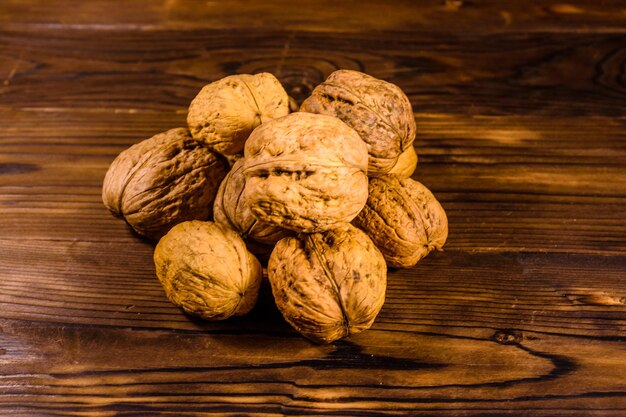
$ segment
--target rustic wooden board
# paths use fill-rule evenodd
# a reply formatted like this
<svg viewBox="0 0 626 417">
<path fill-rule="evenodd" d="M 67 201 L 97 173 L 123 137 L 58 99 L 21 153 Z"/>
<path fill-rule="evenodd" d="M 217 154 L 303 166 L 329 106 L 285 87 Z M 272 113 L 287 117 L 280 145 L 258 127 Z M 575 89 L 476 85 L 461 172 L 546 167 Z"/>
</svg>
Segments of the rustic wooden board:
<svg viewBox="0 0 626 417">
<path fill-rule="evenodd" d="M 233 73 L 271 72 L 279 77 L 290 94 L 301 100 L 330 73 L 339 68 L 360 70 L 398 84 L 408 95 L 418 113 L 452 114 L 484 116 L 489 115 L 600 116 L 623 117 L 624 73 L 624 35 L 620 33 L 507 33 L 498 35 L 474 33 L 444 37 L 428 33 L 365 32 L 361 33 L 321 32 L 299 32 L 280 30 L 251 29 L 233 34 L 232 30 L 205 29 L 178 31 L 104 31 L 92 29 L 45 28 L 36 31 L 8 30 L 0 32 L 0 63 L 5 69 L 2 105 L 10 107 L 59 109 L 72 108 L 126 111 L 185 111 L 190 101 L 205 83 Z"/>
<path fill-rule="evenodd" d="M 539 116 L 469 116 L 417 113 L 420 132 L 416 144 L 421 161 L 415 176 L 433 190 L 442 202 L 452 223 L 447 250 L 461 249 L 468 252 L 505 251 L 619 254 L 625 249 L 626 187 L 626 150 L 623 146 L 626 118 L 576 117 L 561 118 L 562 128 L 555 130 L 553 120 Z M 10 127 L 0 133 L 0 184 L 4 190 L 0 202 L 4 214 L 0 219 L 4 239 L 52 239 L 70 239 L 117 241 L 130 238 L 126 226 L 108 214 L 100 202 L 101 185 L 106 169 L 118 152 L 151 134 L 185 124 L 184 112 L 121 112 L 82 110 L 52 111 L 32 109 L 16 111 L 0 109 L 0 117 L 10 121 Z M 590 138 L 597 135 L 598 126 L 602 126 L 602 135 L 593 140 L 594 146 L 590 146 Z"/>
<path fill-rule="evenodd" d="M 588 1 L 584 0 L 545 0 L 533 3 L 518 1 L 503 2 L 496 0 L 404 0 L 382 3 L 377 0 L 341 2 L 330 0 L 305 0 L 297 2 L 278 0 L 270 2 L 241 1 L 229 2 L 166 1 L 134 0 L 121 7 L 114 7 L 106 0 L 94 0 L 87 2 L 77 2 L 70 0 L 58 0 L 54 2 L 43 2 L 39 0 L 5 0 L 0 7 L 0 22 L 9 27 L 28 28 L 36 31 L 46 27 L 109 30 L 187 30 L 201 28 L 238 29 L 244 30 L 260 28 L 312 31 L 368 32 L 375 31 L 412 32 L 418 31 L 452 34 L 507 32 L 561 32 L 565 31 L 596 32 L 624 32 L 624 19 L 626 8 L 621 0 Z"/>
<path fill-rule="evenodd" d="M 621 416 L 626 414 L 626 12 L 622 1 L 514 2 L 479 1 L 335 2 L 146 2 L 7 0 L 0 3 L 0 391 L 0 414 L 10 416 L 282 415 Z M 231 73 L 273 71 L 298 100 L 337 67 L 361 70 L 401 85 L 412 101 L 420 133 L 415 144 L 420 160 L 415 177 L 434 191 L 450 218 L 450 235 L 444 251 L 432 254 L 410 270 L 390 270 L 386 303 L 371 330 L 330 345 L 315 345 L 298 335 L 282 319 L 265 284 L 258 306 L 246 317 L 216 323 L 190 318 L 168 302 L 154 274 L 151 243 L 142 241 L 104 208 L 99 197 L 105 169 L 121 150 L 158 132 L 184 125 L 186 106 L 203 84 Z"/>
</svg>

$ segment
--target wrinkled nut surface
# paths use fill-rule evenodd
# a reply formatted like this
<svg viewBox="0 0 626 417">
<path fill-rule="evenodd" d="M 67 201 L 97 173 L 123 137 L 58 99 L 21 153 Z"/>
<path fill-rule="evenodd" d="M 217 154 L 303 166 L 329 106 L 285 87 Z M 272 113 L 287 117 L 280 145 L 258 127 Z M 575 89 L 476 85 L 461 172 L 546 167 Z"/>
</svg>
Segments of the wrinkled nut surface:
<svg viewBox="0 0 626 417">
<path fill-rule="evenodd" d="M 212 222 L 192 221 L 181 223 L 174 227 L 160 240 L 155 249 L 154 260 L 157 276 L 162 285 L 169 300 L 190 314 L 209 320 L 220 320 L 249 313 L 257 301 L 262 275 L 262 267 L 256 258 L 246 250 L 245 242 L 233 231 Z"/>
<path fill-rule="evenodd" d="M 105 205 L 116 216 L 123 217 L 130 226 L 139 234 L 154 240 L 158 239 L 177 223 L 194 219 L 205 220 L 211 215 L 214 198 L 220 183 L 228 171 L 228 165 L 224 158 L 191 137 L 187 129 L 177 128 L 156 135 L 132 146 L 118 155 L 109 168 L 103 183 L 102 197 Z"/>
<path fill-rule="evenodd" d="M 239 159 L 233 166 L 231 170 L 222 182 L 215 198 L 213 213 L 215 222 L 230 228 L 238 233 L 245 240 L 249 238 L 259 243 L 273 245 L 283 238 L 289 235 L 289 231 L 269 223 L 262 222 L 253 215 L 248 205 L 243 197 L 243 193 L 245 184 L 245 177 L 243 174 L 243 160 Z"/>
<path fill-rule="evenodd" d="M 194 138 L 204 141 L 214 150 L 225 155 L 233 155 L 242 152 L 245 142 L 253 129 L 269 120 L 287 115 L 289 111 L 289 97 L 278 80 L 271 73 L 261 73 L 256 75 L 245 74 L 228 76 L 205 86 L 190 104 L 187 120 L 190 131 Z"/>
<path fill-rule="evenodd" d="M 307 338 L 319 343 L 327 343 L 367 329 L 372 325 L 385 300 L 387 269 L 382 255 L 366 234 L 347 223 L 325 233 L 305 234 L 298 238 L 291 237 L 280 240 L 269 258 L 268 275 L 276 304 L 287 322 Z"/>
<path fill-rule="evenodd" d="M 368 175 L 379 176 L 392 169 L 401 153 L 411 146 L 415 138 L 416 130 L 414 115 L 410 101 L 398 86 L 357 71 L 347 70 L 339 70 L 334 72 L 322 83 L 315 88 L 310 96 L 301 104 L 300 111 L 331 115 L 337 117 L 356 130 L 368 146 L 369 158 Z"/>
<path fill-rule="evenodd" d="M 403 179 L 390 175 L 371 179 L 369 188 L 370 194 L 366 205 L 352 223 L 366 232 L 383 254 L 387 263 L 391 267 L 410 268 L 434 249 L 441 249 L 446 241 L 448 233 L 448 221 L 444 210 L 440 204 L 426 187 L 420 183 L 411 179 Z"/>
<path fill-rule="evenodd" d="M 244 197 L 254 215 L 262 221 L 299 232 L 310 233 L 327 230 L 342 222 L 350 222 L 363 207 L 367 198 L 367 148 L 356 132 L 338 119 L 330 116 L 297 112 L 282 118 L 271 121 L 260 126 L 254 131 L 246 143 L 244 154 L 244 174 L 246 178 Z"/>
<path fill-rule="evenodd" d="M 401 178 L 409 178 L 415 172 L 417 165 L 418 161 L 418 157 L 414 147 L 410 146 L 400 155 L 396 163 L 388 173 L 390 175 L 395 175 Z"/>
</svg>

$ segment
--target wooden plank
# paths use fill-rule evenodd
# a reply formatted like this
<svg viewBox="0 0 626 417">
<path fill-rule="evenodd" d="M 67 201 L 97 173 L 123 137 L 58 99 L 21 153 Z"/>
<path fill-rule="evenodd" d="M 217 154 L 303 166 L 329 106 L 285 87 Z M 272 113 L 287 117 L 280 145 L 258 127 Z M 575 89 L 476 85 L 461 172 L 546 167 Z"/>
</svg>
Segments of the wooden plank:
<svg viewBox="0 0 626 417">
<path fill-rule="evenodd" d="M 624 372 L 626 360 L 623 341 L 579 338 L 528 332 L 469 330 L 463 335 L 427 332 L 371 330 L 334 345 L 316 346 L 299 337 L 284 335 L 263 336 L 264 344 L 258 344 L 259 335 L 252 333 L 169 332 L 77 326 L 35 325 L 3 320 L 0 342 L 4 347 L 2 356 L 0 410 L 13 410 L 50 415 L 111 415 L 122 410 L 145 415 L 162 411 L 185 415 L 233 413 L 257 414 L 400 415 L 407 412 L 432 415 L 481 415 L 485 412 L 519 416 L 574 415 L 618 415 L 626 409 Z"/>
<path fill-rule="evenodd" d="M 453 193 L 439 192 L 436 187 L 432 187 L 446 210 L 451 228 L 445 250 L 475 253 L 482 252 L 492 253 L 518 251 L 522 252 L 620 254 L 626 249 L 623 199 L 593 197 L 526 195 L 524 203 L 514 203 L 519 194 L 512 193 L 486 193 L 480 197 L 483 201 L 463 201 L 469 193 Z M 7 189 L 7 194 L 0 198 L 2 238 L 13 241 L 34 240 L 126 241 L 137 239 L 123 221 L 110 215 L 103 206 L 100 199 L 100 185 L 86 189 L 61 186 L 48 188 L 34 187 Z M 82 197 L 74 197 L 75 193 L 88 193 Z"/>
<path fill-rule="evenodd" d="M 528 251 L 532 252 L 621 254 L 626 247 L 626 177 L 625 118 L 577 117 L 560 118 L 560 129 L 555 129 L 553 120 L 535 116 L 465 116 L 417 113 L 419 133 L 416 145 L 421 160 L 414 176 L 433 190 L 446 209 L 450 222 L 450 234 L 446 250 L 476 252 Z M 158 132 L 185 124 L 184 115 L 178 112 L 100 112 L 88 110 L 46 111 L 0 109 L 0 117 L 10 123 L 0 133 L 0 226 L 4 240 L 55 239 L 95 241 L 126 241 L 134 239 L 124 223 L 108 214 L 100 199 L 102 180 L 110 162 L 125 148 Z"/>
<path fill-rule="evenodd" d="M 453 251 L 432 254 L 411 270 L 390 270 L 386 303 L 374 328 L 391 330 L 439 328 L 443 327 L 503 329 L 511 328 L 526 331 L 572 335 L 618 337 L 626 330 L 626 288 L 623 281 L 626 259 L 622 254 L 613 256 L 516 253 L 482 254 L 467 254 Z M 196 330 L 235 330 L 239 333 L 263 331 L 293 333 L 282 321 L 273 304 L 269 288 L 265 288 L 258 309 L 247 318 L 223 323 L 211 323 L 191 320 L 168 302 L 155 275 L 152 260 L 152 246 L 138 240 L 114 241 L 59 241 L 34 239 L 29 241 L 0 240 L 0 299 L 3 318 L 66 323 Z"/>
<path fill-rule="evenodd" d="M 457 163 L 494 164 L 500 162 L 519 164 L 554 164 L 566 157 L 564 165 L 574 163 L 597 165 L 619 166 L 626 161 L 626 117 L 578 116 L 562 115 L 557 119 L 536 115 L 466 115 L 445 113 L 430 113 L 415 111 L 418 130 L 415 145 L 423 164 L 453 164 Z M 186 110 L 152 111 L 145 109 L 120 109 L 114 112 L 110 109 L 58 108 L 28 108 L 24 109 L 0 107 L 0 120 L 3 124 L 0 133 L 0 149 L 3 155 L 16 154 L 67 154 L 112 157 L 125 148 L 156 133 L 186 125 Z"/>
<path fill-rule="evenodd" d="M 36 32 L 0 31 L 0 73 L 4 78 L 0 91 L 4 107 L 57 109 L 74 108 L 116 111 L 174 110 L 182 112 L 204 84 L 233 73 L 273 72 L 282 81 L 290 94 L 301 100 L 332 71 L 341 68 L 360 70 L 398 84 L 409 96 L 416 112 L 423 113 L 488 116 L 493 115 L 595 116 L 622 117 L 625 93 L 622 67 L 626 54 L 623 34 L 504 34 L 495 38 L 491 34 L 441 38 L 431 34 L 407 34 L 400 37 L 394 32 L 375 32 L 352 34 L 249 30 L 233 36 L 231 31 L 203 30 L 182 32 L 162 31 L 153 32 L 133 31 L 102 32 L 91 30 L 44 30 Z"/>
<path fill-rule="evenodd" d="M 431 33 L 485 33 L 518 31 L 527 32 L 561 32 L 565 31 L 588 32 L 623 32 L 626 9 L 620 0 L 605 0 L 601 2 L 545 0 L 531 4 L 521 1 L 503 2 L 495 0 L 468 1 L 460 0 L 430 1 L 426 0 L 396 1 L 391 4 L 374 0 L 349 1 L 309 0 L 294 2 L 283 0 L 268 2 L 242 1 L 216 2 L 178 1 L 155 2 L 148 0 L 134 0 L 113 7 L 105 0 L 99 0 L 77 3 L 70 0 L 63 0 L 52 3 L 33 0 L 7 0 L 0 7 L 0 23 L 5 26 L 40 30 L 44 28 L 116 30 L 191 30 L 201 28 L 237 29 L 246 30 L 261 28 L 277 30 L 363 32 L 391 30 L 399 32 L 420 31 Z"/>
</svg>

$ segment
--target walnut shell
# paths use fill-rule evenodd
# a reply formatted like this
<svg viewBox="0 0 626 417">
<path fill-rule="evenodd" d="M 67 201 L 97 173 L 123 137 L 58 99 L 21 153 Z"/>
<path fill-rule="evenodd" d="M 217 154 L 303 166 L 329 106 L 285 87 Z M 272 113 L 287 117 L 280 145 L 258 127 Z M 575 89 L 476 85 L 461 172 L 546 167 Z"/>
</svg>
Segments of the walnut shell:
<svg viewBox="0 0 626 417">
<path fill-rule="evenodd" d="M 297 112 L 299 109 L 299 105 L 296 99 L 290 96 L 288 96 L 289 102 L 289 108 L 290 112 Z"/>
<path fill-rule="evenodd" d="M 183 221 L 195 219 L 205 220 L 210 217 L 214 198 L 220 183 L 228 171 L 228 165 L 225 159 L 191 137 L 187 129 L 177 128 L 156 135 L 132 146 L 119 154 L 108 169 L 103 182 L 102 196 L 105 206 L 115 215 L 123 218 L 139 234 L 155 240 L 164 235 L 172 226 Z"/>
<path fill-rule="evenodd" d="M 245 184 L 245 177 L 243 174 L 243 160 L 239 159 L 233 166 L 231 170 L 222 182 L 215 198 L 213 213 L 215 222 L 230 228 L 238 233 L 245 240 L 249 238 L 257 242 L 269 245 L 273 245 L 283 238 L 289 235 L 289 231 L 272 224 L 263 222 L 257 219 L 252 213 L 248 205 L 243 197 L 243 193 Z"/>
<path fill-rule="evenodd" d="M 254 75 L 244 74 L 228 76 L 205 86 L 193 100 L 190 105 L 187 120 L 189 128 L 194 138 L 204 141 L 213 149 L 224 155 L 233 155 L 241 152 L 248 137 L 255 127 L 269 120 L 287 115 L 289 111 L 289 98 L 279 81 L 271 73 L 262 73 Z"/>
<path fill-rule="evenodd" d="M 400 155 L 396 163 L 388 173 L 390 175 L 395 175 L 401 178 L 409 178 L 415 172 L 417 165 L 418 161 L 418 157 L 414 147 L 410 146 Z"/>
<path fill-rule="evenodd" d="M 212 222 L 204 221 L 188 221 L 174 226 L 157 244 L 154 254 L 154 260 L 157 276 L 162 285 L 169 300 L 190 314 L 209 320 L 220 320 L 248 313 L 256 303 L 262 278 L 262 268 L 258 260 L 246 250 L 245 243 L 234 231 Z"/>
<path fill-rule="evenodd" d="M 327 343 L 367 329 L 372 325 L 385 300 L 387 269 L 383 256 L 368 237 L 361 231 L 349 224 L 345 224 L 323 233 L 303 234 L 299 238 L 291 237 L 280 240 L 269 258 L 268 275 L 276 304 L 286 321 L 307 338 L 320 343 Z"/>
<path fill-rule="evenodd" d="M 367 148 L 356 132 L 338 119 L 330 116 L 298 112 L 264 124 L 255 130 L 247 141 L 244 152 L 244 174 L 246 178 L 244 196 L 254 215 L 263 221 L 296 231 L 310 233 L 327 230 L 342 222 L 350 222 L 362 208 L 367 198 Z"/>
<path fill-rule="evenodd" d="M 434 249 L 441 249 L 446 241 L 448 233 L 448 221 L 444 210 L 431 192 L 422 184 L 409 178 L 403 179 L 390 175 L 371 179 L 369 189 L 370 194 L 366 205 L 352 223 L 366 232 L 383 254 L 387 263 L 391 267 L 410 268 Z"/>
<path fill-rule="evenodd" d="M 398 86 L 357 71 L 347 70 L 339 70 L 334 72 L 322 83 L 315 88 L 310 96 L 301 104 L 300 111 L 331 115 L 337 117 L 355 129 L 368 146 L 369 156 L 368 175 L 379 176 L 391 171 L 401 153 L 411 146 L 415 138 L 416 130 L 415 118 L 410 101 Z"/>
</svg>

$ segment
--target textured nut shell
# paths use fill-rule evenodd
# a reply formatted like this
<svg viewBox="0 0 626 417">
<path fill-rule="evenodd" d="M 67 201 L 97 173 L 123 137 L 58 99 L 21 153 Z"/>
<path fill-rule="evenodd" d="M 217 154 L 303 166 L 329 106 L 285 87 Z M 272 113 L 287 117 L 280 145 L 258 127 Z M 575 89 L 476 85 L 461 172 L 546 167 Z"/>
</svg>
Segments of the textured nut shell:
<svg viewBox="0 0 626 417">
<path fill-rule="evenodd" d="M 205 220 L 211 215 L 214 198 L 220 183 L 228 171 L 228 164 L 222 157 L 191 137 L 187 129 L 177 128 L 157 135 L 132 146 L 118 155 L 109 168 L 103 183 L 102 197 L 105 205 L 112 213 L 125 219 L 134 230 L 141 235 L 156 240 L 165 234 L 172 226 L 183 221 L 195 219 Z"/>
<path fill-rule="evenodd" d="M 347 224 L 326 232 L 287 238 L 279 241 L 270 257 L 268 265 L 268 275 L 276 304 L 287 322 L 306 337 L 317 342 L 328 343 L 346 336 L 360 332 L 370 327 L 374 321 L 384 302 L 386 287 L 386 266 L 383 256 L 368 237 L 361 231 Z"/>
<path fill-rule="evenodd" d="M 253 132 L 246 144 L 244 154 L 244 174 L 246 178 L 244 196 L 254 215 L 263 221 L 296 231 L 309 233 L 327 230 L 342 222 L 350 222 L 363 207 L 367 198 L 367 146 L 352 129 L 334 117 L 298 112 L 262 125 Z"/>
<path fill-rule="evenodd" d="M 352 223 L 366 232 L 383 254 L 389 266 L 395 267 L 410 268 L 434 249 L 441 249 L 446 241 L 448 233 L 448 221 L 444 210 L 431 192 L 422 184 L 411 179 L 403 179 L 389 175 L 370 180 L 370 194 L 366 205 Z"/>
<path fill-rule="evenodd" d="M 233 231 L 212 222 L 191 221 L 179 224 L 171 229 L 157 244 L 154 254 L 154 260 L 157 276 L 162 285 L 169 300 L 190 314 L 209 320 L 219 320 L 242 315 L 250 311 L 257 301 L 262 275 L 262 267 L 256 258 L 248 252 L 242 239 Z"/>
<path fill-rule="evenodd" d="M 194 138 L 205 141 L 209 146 L 221 154 L 230 155 L 242 152 L 246 140 L 255 127 L 269 120 L 287 115 L 289 111 L 289 98 L 279 81 L 270 73 L 261 73 L 256 75 L 245 74 L 228 76 L 205 86 L 190 104 L 187 121 L 190 130 Z"/>
<path fill-rule="evenodd" d="M 290 112 L 297 112 L 299 109 L 299 105 L 295 98 L 288 96 L 289 102 L 289 108 Z"/>
<path fill-rule="evenodd" d="M 310 96 L 301 104 L 300 111 L 332 115 L 340 119 L 356 130 L 363 140 L 367 143 L 370 158 L 368 172 L 369 176 L 377 176 L 387 173 L 395 164 L 400 154 L 412 145 L 417 130 L 411 103 L 398 86 L 357 71 L 347 70 L 339 70 L 334 72 L 322 83 L 315 88 Z"/>
<path fill-rule="evenodd" d="M 396 163 L 392 169 L 388 173 L 388 174 L 397 176 L 401 178 L 409 178 L 415 172 L 417 165 L 418 161 L 418 157 L 414 147 L 410 146 L 400 155 Z"/>
<path fill-rule="evenodd" d="M 241 237 L 245 239 L 249 238 L 259 243 L 273 245 L 283 238 L 289 235 L 290 232 L 277 226 L 258 220 L 253 214 L 243 197 L 243 193 L 245 184 L 245 177 L 243 174 L 243 160 L 239 159 L 233 166 L 231 170 L 222 182 L 215 198 L 213 213 L 215 222 L 230 228 L 240 234 Z"/>
</svg>

